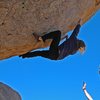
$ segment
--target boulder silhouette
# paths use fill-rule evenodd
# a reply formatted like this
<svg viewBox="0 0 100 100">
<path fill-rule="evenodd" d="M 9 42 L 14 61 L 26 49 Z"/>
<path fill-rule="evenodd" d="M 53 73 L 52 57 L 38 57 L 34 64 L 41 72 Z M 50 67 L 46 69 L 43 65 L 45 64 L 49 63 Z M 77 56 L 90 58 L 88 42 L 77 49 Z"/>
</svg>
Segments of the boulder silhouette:
<svg viewBox="0 0 100 100">
<path fill-rule="evenodd" d="M 86 21 L 87 21 L 99 10 L 100 6 L 100 0 L 0 0 L 0 58 L 1 60 L 4 59 L 8 58 L 12 56 L 15 56 L 23 54 L 29 51 L 34 50 L 39 48 L 43 48 L 49 46 L 51 41 L 50 40 L 48 41 L 44 44 L 42 42 L 38 42 L 34 37 L 31 33 L 35 33 L 41 36 L 42 36 L 45 31 L 45 33 L 57 30 L 61 30 L 62 34 L 62 36 L 66 33 L 73 29 L 76 25 L 79 19 L 82 18 L 83 25 Z"/>
<path fill-rule="evenodd" d="M 14 90 L 8 86 L 0 82 L 0 100 L 22 100 L 19 94 Z"/>
</svg>

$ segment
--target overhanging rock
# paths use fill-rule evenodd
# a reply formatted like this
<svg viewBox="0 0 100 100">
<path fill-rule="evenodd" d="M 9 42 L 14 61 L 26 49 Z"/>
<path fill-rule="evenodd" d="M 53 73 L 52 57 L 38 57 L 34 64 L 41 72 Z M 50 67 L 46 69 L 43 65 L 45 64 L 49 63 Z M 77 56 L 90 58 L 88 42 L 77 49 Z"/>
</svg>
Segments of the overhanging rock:
<svg viewBox="0 0 100 100">
<path fill-rule="evenodd" d="M 95 13 L 100 7 L 100 0 L 0 0 L 0 59 L 5 59 L 9 57 L 19 55 L 38 48 L 47 47 L 50 43 L 51 42 L 46 42 L 45 44 L 36 41 L 32 34 L 33 33 L 35 32 L 36 34 L 43 35 L 42 33 L 44 32 L 48 32 L 56 30 L 61 30 L 63 35 L 67 32 L 73 29 L 77 23 L 77 22 L 81 17 L 82 19 L 83 24 L 92 17 Z"/>
</svg>

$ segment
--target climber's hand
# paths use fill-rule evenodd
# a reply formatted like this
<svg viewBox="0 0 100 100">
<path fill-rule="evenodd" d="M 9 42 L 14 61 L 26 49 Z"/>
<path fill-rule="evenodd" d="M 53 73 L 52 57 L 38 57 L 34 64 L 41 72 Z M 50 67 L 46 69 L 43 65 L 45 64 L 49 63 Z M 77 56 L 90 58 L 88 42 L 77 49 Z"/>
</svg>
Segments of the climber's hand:
<svg viewBox="0 0 100 100">
<path fill-rule="evenodd" d="M 78 22 L 78 24 L 81 24 L 82 21 L 81 17 Z"/>
</svg>

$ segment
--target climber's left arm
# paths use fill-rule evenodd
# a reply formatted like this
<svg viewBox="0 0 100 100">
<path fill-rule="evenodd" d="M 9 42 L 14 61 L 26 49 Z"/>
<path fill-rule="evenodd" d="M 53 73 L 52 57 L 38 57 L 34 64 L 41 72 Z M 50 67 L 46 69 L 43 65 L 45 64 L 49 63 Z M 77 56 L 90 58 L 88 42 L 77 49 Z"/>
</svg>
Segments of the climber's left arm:
<svg viewBox="0 0 100 100">
<path fill-rule="evenodd" d="M 68 35 L 67 35 L 63 37 L 62 36 L 61 40 L 66 39 L 67 40 L 68 39 Z"/>
</svg>

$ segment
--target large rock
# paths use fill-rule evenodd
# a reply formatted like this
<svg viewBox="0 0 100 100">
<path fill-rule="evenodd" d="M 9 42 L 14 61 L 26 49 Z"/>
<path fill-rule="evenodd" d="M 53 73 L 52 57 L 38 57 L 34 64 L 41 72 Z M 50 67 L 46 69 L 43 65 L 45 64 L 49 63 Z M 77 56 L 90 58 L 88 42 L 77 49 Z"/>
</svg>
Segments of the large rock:
<svg viewBox="0 0 100 100">
<path fill-rule="evenodd" d="M 62 35 L 71 30 L 74 28 L 77 22 L 81 17 L 83 22 L 84 23 L 91 18 L 91 17 L 100 7 L 100 0 L 0 0 L 0 59 L 4 59 L 9 57 L 12 56 L 19 55 L 35 49 L 45 47 L 49 45 L 50 43 L 51 42 L 46 42 L 46 44 L 44 46 L 41 42 L 37 42 L 33 36 L 32 35 L 33 31 L 34 32 L 40 35 L 44 35 L 41 33 L 45 32 L 49 32 L 54 30 L 58 30 L 58 29 L 62 31 Z"/>
<path fill-rule="evenodd" d="M 21 98 L 19 94 L 8 86 L 0 82 L 0 100 L 21 100 Z"/>
</svg>

